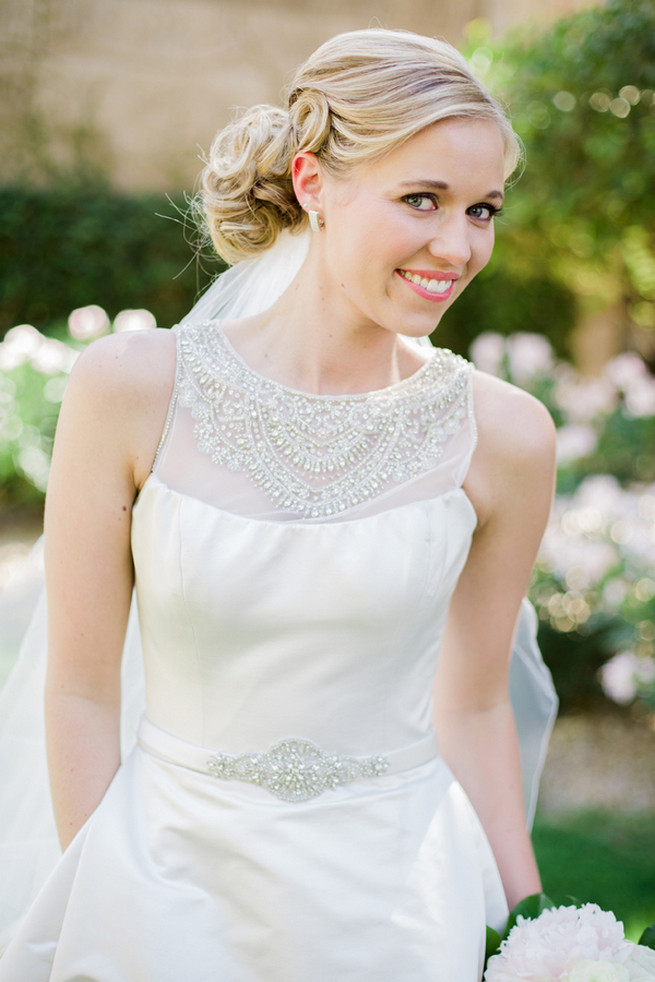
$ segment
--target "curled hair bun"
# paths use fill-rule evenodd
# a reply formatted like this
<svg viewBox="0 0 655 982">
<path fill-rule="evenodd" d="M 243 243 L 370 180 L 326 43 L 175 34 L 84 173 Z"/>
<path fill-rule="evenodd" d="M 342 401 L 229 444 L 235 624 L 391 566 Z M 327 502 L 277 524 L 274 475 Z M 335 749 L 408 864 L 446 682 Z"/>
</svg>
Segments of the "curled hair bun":
<svg viewBox="0 0 655 982">
<path fill-rule="evenodd" d="M 271 246 L 282 229 L 299 225 L 303 222 L 304 214 L 295 197 L 291 177 L 291 162 L 295 150 L 289 113 L 276 107 L 261 104 L 247 111 L 217 134 L 201 176 L 203 209 L 211 238 L 219 255 L 230 263 L 251 257 Z"/>
</svg>

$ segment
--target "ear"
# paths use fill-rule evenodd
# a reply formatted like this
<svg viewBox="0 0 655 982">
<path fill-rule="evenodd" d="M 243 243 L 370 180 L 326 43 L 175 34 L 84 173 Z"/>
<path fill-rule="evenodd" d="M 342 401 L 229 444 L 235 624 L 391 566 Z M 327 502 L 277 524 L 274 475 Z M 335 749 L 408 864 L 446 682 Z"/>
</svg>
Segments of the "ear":
<svg viewBox="0 0 655 982">
<path fill-rule="evenodd" d="M 295 155 L 292 164 L 292 178 L 294 190 L 299 203 L 305 210 L 318 210 L 320 206 L 320 201 L 323 182 L 321 168 L 316 155 L 308 151 L 304 151 Z"/>
</svg>

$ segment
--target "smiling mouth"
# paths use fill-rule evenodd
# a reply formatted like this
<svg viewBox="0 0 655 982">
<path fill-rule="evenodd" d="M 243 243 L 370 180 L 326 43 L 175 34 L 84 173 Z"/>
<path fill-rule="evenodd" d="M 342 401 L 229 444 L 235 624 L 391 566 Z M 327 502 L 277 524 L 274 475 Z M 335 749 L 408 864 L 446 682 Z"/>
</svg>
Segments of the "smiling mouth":
<svg viewBox="0 0 655 982">
<path fill-rule="evenodd" d="M 419 287 L 421 291 L 433 296 L 441 298 L 450 293 L 454 283 L 454 279 L 438 279 L 421 276 L 417 273 L 413 273 L 399 268 L 397 271 L 401 277 L 416 287 Z"/>
</svg>

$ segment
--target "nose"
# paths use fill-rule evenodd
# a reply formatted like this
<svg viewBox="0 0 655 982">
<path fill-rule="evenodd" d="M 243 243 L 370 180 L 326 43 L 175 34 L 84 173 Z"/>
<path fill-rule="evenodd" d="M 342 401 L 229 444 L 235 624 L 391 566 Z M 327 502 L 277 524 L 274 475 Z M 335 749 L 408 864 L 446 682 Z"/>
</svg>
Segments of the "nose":
<svg viewBox="0 0 655 982">
<path fill-rule="evenodd" d="M 452 215 L 447 217 L 442 214 L 436 230 L 429 244 L 430 253 L 438 260 L 442 260 L 444 264 L 454 267 L 465 265 L 471 258 L 470 226 L 465 215 Z"/>
</svg>

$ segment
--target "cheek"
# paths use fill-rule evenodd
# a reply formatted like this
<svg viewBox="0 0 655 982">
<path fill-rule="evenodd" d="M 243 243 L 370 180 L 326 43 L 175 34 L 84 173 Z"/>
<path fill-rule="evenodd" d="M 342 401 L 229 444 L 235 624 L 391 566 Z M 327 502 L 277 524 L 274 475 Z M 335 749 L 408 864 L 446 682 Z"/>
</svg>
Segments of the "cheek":
<svg viewBox="0 0 655 982">
<path fill-rule="evenodd" d="M 351 211 L 348 224 L 344 224 L 340 229 L 338 239 L 334 239 L 334 252 L 338 266 L 342 268 L 346 266 L 352 270 L 357 269 L 360 275 L 369 276 L 379 275 L 382 268 L 395 267 L 399 262 L 399 252 L 402 252 L 402 237 L 399 230 L 381 216 L 373 216 L 365 212 Z"/>
<path fill-rule="evenodd" d="M 485 267 L 489 261 L 493 252 L 494 244 L 494 235 L 492 230 L 483 240 L 478 243 L 475 252 L 475 260 L 476 272 Z"/>
</svg>

